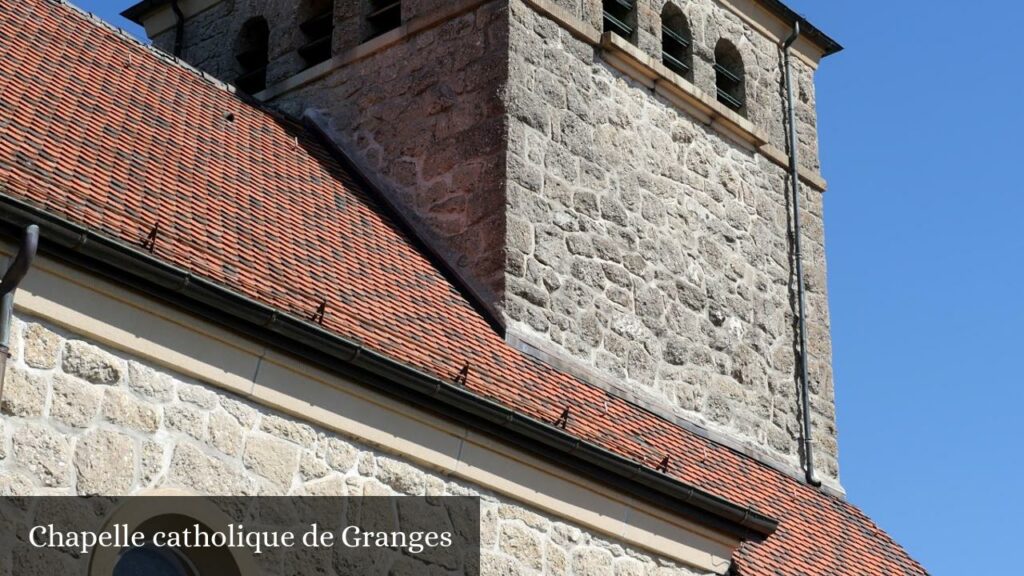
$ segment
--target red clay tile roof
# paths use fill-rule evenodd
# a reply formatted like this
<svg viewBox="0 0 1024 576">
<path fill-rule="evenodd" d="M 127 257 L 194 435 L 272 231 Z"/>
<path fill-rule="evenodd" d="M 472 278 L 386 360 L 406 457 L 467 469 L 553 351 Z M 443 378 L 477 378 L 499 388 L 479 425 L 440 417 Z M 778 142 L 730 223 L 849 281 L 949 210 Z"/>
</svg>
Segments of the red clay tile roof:
<svg viewBox="0 0 1024 576">
<path fill-rule="evenodd" d="M 249 104 L 191 70 L 173 63 L 74 9 L 50 0 L 2 0 L 0 7 L 0 193 L 34 203 L 52 213 L 136 246 L 157 223 L 161 224 L 155 255 L 255 299 L 308 318 L 323 297 L 330 301 L 324 326 L 423 371 L 449 378 L 469 358 L 474 363 L 469 388 L 539 420 L 554 421 L 567 399 L 573 403 L 572 433 L 651 467 L 667 453 L 674 454 L 671 473 L 682 481 L 781 520 L 778 530 L 762 544 L 745 543 L 734 560 L 740 575 L 915 575 L 927 572 L 855 506 L 822 493 L 753 460 L 711 442 L 519 353 L 507 344 L 384 213 L 369 190 L 361 189 L 302 126 Z M 287 273 L 297 288 L 284 291 L 270 281 Z"/>
</svg>

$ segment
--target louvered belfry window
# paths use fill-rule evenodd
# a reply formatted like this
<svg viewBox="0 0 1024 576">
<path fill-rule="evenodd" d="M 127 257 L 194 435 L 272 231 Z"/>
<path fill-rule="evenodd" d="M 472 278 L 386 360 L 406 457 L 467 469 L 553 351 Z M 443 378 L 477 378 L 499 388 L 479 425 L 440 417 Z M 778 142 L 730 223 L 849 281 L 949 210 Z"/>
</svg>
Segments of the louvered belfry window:
<svg viewBox="0 0 1024 576">
<path fill-rule="evenodd" d="M 688 23 L 681 10 L 674 3 L 670 2 L 665 4 L 662 14 L 662 60 L 666 67 L 688 80 L 692 80 L 692 56 L 691 35 Z"/>
<path fill-rule="evenodd" d="M 300 15 L 301 21 L 300 26 L 305 42 L 298 50 L 299 54 L 308 68 L 327 60 L 332 56 L 332 45 L 334 26 L 334 2 L 330 0 L 306 0 Z"/>
<path fill-rule="evenodd" d="M 745 107 L 745 91 L 744 68 L 742 59 L 737 49 L 728 40 L 721 40 L 716 47 L 715 54 L 715 64 L 717 96 L 718 101 L 737 112 L 743 112 Z"/>
<path fill-rule="evenodd" d="M 369 40 L 401 26 L 402 21 L 400 0 L 369 0 L 369 12 L 366 18 L 369 26 L 369 32 L 366 39 Z"/>
<path fill-rule="evenodd" d="M 255 17 L 248 20 L 241 28 L 236 44 L 235 54 L 240 70 L 235 82 L 236 87 L 241 91 L 250 94 L 254 94 L 265 89 L 267 80 L 267 68 L 269 60 L 269 27 L 264 17 Z"/>
<path fill-rule="evenodd" d="M 603 9 L 604 31 L 609 32 L 613 32 L 632 42 L 635 42 L 636 24 L 636 0 L 603 0 Z"/>
</svg>

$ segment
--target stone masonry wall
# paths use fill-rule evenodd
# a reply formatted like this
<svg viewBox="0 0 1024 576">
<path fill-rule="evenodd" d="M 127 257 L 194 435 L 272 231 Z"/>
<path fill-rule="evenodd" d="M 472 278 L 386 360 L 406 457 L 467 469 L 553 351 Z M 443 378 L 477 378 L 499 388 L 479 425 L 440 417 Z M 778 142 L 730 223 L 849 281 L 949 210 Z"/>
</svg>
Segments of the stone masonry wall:
<svg viewBox="0 0 1024 576">
<path fill-rule="evenodd" d="M 603 575 L 692 576 L 696 572 L 580 529 L 572 523 L 540 513 L 511 500 L 409 463 L 399 454 L 387 454 L 352 439 L 255 405 L 221 390 L 153 367 L 135 358 L 93 344 L 30 318 L 15 323 L 4 397 L 0 406 L 0 495 L 131 495 L 150 488 L 177 488 L 208 495 L 469 495 L 481 497 L 482 575 Z M 12 576 L 10 550 L 0 550 L 0 576 Z"/>
<path fill-rule="evenodd" d="M 737 15 L 715 0 L 637 0 L 637 29 L 636 46 L 660 62 L 662 46 L 662 10 L 667 3 L 675 3 L 686 17 L 692 36 L 694 72 L 694 85 L 713 97 L 716 93 L 714 65 L 714 51 L 719 39 L 730 40 L 742 54 L 746 75 L 746 117 L 769 137 L 770 142 L 780 150 L 787 150 L 786 119 L 783 78 L 784 62 L 780 49 L 776 42 L 749 26 Z M 794 57 L 795 95 L 797 107 L 797 120 L 802 164 L 813 171 L 820 171 L 813 70 L 799 59 Z M 602 0 L 551 0 L 597 30 L 602 30 Z"/>
<path fill-rule="evenodd" d="M 534 341 L 546 341 L 556 355 L 569 357 L 648 402 L 744 443 L 751 452 L 798 469 L 800 431 L 792 271 L 787 172 L 761 156 L 742 149 L 604 63 L 590 47 L 519 0 L 511 4 L 511 53 L 509 99 L 507 313 L 510 329 Z M 836 480 L 838 472 L 822 220 L 822 194 L 805 189 L 803 204 L 816 458 L 821 474 Z"/>
<path fill-rule="evenodd" d="M 269 87 L 302 71 L 306 65 L 296 50 L 307 42 L 299 26 L 306 16 L 302 0 L 221 0 L 210 8 L 189 18 L 186 22 L 181 59 L 227 82 L 232 82 L 241 70 L 235 57 L 234 44 L 244 23 L 255 17 L 266 18 L 270 31 L 267 82 Z M 365 17 L 371 9 L 370 3 L 363 0 L 334 0 L 334 31 L 332 41 L 332 53 L 337 54 L 363 43 L 370 32 Z M 436 9 L 443 5 L 443 0 L 406 0 L 403 4 L 403 21 Z M 172 52 L 176 33 L 173 27 L 152 38 L 153 44 L 166 52 Z"/>
<path fill-rule="evenodd" d="M 674 0 L 637 0 L 637 46 L 652 56 L 661 59 L 661 12 L 666 3 L 675 3 L 685 15 L 693 36 L 694 84 L 708 94 L 715 95 L 714 50 L 719 38 L 729 39 L 741 51 L 746 71 L 747 117 L 768 135 L 773 145 L 782 150 L 787 149 L 782 53 L 776 43 L 748 25 L 734 13 L 713 0 L 688 1 Z M 300 12 L 296 2 L 285 0 L 240 1 L 224 0 L 212 8 L 190 19 L 187 23 L 182 57 L 185 61 L 229 83 L 238 75 L 238 64 L 224 42 L 235 38 L 243 23 L 252 16 L 263 15 L 268 19 L 271 31 L 268 85 L 282 81 L 301 71 L 304 65 L 295 50 L 304 43 L 299 27 Z M 802 164 L 813 171 L 820 171 L 813 70 L 799 58 L 794 58 L 798 134 Z M 365 17 L 369 3 L 363 0 L 335 0 L 335 29 L 333 50 L 336 54 L 361 44 L 366 35 Z M 551 0 L 598 30 L 602 27 L 602 0 Z M 403 21 L 446 8 L 451 3 L 446 0 L 404 0 Z M 170 53 L 175 40 L 172 28 L 153 38 L 153 44 Z M 508 0 L 491 0 L 500 9 Z M 406 61 L 395 57 L 390 63 Z M 491 59 L 486 66 L 497 63 Z M 406 53 L 392 56 L 410 56 Z"/>
<path fill-rule="evenodd" d="M 326 114 L 340 143 L 398 202 L 449 260 L 459 270 L 480 289 L 487 304 L 495 306 L 503 289 L 504 244 L 504 185 L 505 114 L 501 96 L 507 73 L 507 11 L 500 2 L 490 2 L 430 29 L 410 35 L 404 41 L 337 70 L 317 82 L 284 95 L 271 104 L 295 115 L 312 108 Z"/>
<path fill-rule="evenodd" d="M 742 444 L 747 452 L 793 471 L 800 467 L 800 408 L 796 362 L 795 297 L 786 171 L 757 154 L 746 151 L 610 67 L 595 50 L 521 0 L 492 0 L 277 97 L 271 104 L 295 116 L 313 108 L 326 114 L 342 147 L 402 206 L 428 239 L 502 315 L 512 336 L 543 344 L 544 352 L 578 367 L 577 374 L 611 383 L 658 411 L 682 418 Z M 746 68 L 747 117 L 784 151 L 786 118 L 779 46 L 714 0 L 681 2 L 693 36 L 696 87 L 715 94 L 714 48 L 719 38 L 727 38 L 740 50 Z M 838 465 L 825 272 L 822 194 L 804 188 L 803 218 L 817 470 L 837 485 Z M 250 16 L 264 14 L 271 26 L 270 85 L 299 72 L 296 4 L 290 1 L 226 1 L 187 21 L 185 59 L 215 75 L 233 79 L 233 54 L 224 45 Z M 795 58 L 801 159 L 809 169 L 819 169 L 812 69 Z M 365 1 L 338 0 L 335 5 L 335 53 L 361 44 Z M 638 0 L 638 47 L 660 59 L 660 16 L 665 0 Z M 591 26 L 601 27 L 600 0 L 553 0 Z M 403 1 L 403 20 L 451 7 L 440 0 Z"/>
<path fill-rule="evenodd" d="M 504 167 L 505 117 L 501 93 L 507 74 L 507 11 L 502 2 L 490 2 L 435 27 L 413 34 L 402 41 L 334 71 L 307 86 L 282 95 L 269 104 L 299 118 L 309 108 L 325 114 L 347 153 L 386 190 L 444 257 L 470 281 L 488 304 L 496 307 L 503 288 L 504 245 Z M 186 21 L 183 60 L 230 83 L 239 72 L 229 43 L 248 19 L 258 14 L 267 17 L 271 33 L 268 87 L 291 77 L 303 68 L 295 49 L 301 45 L 295 2 L 282 0 L 243 3 L 226 1 Z M 334 54 L 339 54 L 362 43 L 365 10 L 370 3 L 360 0 L 336 0 L 335 9 Z M 451 2 L 436 0 L 407 1 L 403 3 L 403 20 L 451 7 Z M 166 51 L 173 45 L 173 30 L 155 37 L 154 43 Z"/>
</svg>

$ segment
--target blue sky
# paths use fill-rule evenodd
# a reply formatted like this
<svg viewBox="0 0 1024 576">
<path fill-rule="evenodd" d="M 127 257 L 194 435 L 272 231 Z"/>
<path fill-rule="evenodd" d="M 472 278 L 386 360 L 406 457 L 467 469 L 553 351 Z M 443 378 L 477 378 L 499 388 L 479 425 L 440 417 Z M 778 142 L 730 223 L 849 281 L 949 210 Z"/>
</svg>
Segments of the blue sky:
<svg viewBox="0 0 1024 576">
<path fill-rule="evenodd" d="M 825 61 L 817 78 L 824 174 L 832 186 L 826 196 L 826 226 L 842 478 L 851 500 L 863 508 L 937 576 L 953 576 L 1010 570 L 1007 554 L 1019 548 L 1016 521 L 1024 511 L 1024 450 L 1021 446 L 1024 399 L 1020 362 L 1024 359 L 1024 197 L 1019 175 L 1024 117 L 1018 104 L 1022 85 L 1016 71 L 1024 54 L 1017 39 L 1024 6 L 1003 0 L 977 0 L 967 4 L 945 0 L 830 2 L 792 0 L 791 5 L 846 46 L 847 50 Z"/>
<path fill-rule="evenodd" d="M 946 0 L 830 2 L 790 0 L 791 5 L 848 48 L 824 62 L 817 79 L 824 177 L 830 181 L 826 219 L 842 474 L 849 496 L 937 576 L 955 576 L 1012 569 L 1018 520 L 1024 513 L 1024 450 L 1021 446 L 1024 400 L 1024 335 L 1024 192 L 1019 180 L 1024 119 L 1020 106 L 1021 82 L 1018 71 L 1024 55 L 1017 38 L 1024 5 L 1003 0 L 975 0 L 968 4 Z M 139 33 L 115 15 L 122 2 L 77 0 L 78 5 Z"/>
</svg>

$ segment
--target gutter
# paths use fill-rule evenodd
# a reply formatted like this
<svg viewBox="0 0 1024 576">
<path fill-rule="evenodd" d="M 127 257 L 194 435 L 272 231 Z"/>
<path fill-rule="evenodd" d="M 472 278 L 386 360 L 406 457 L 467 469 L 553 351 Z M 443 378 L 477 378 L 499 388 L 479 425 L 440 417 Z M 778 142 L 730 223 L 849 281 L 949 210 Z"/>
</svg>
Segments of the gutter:
<svg viewBox="0 0 1024 576">
<path fill-rule="evenodd" d="M 335 372 L 350 376 L 382 393 L 425 408 L 464 425 L 498 437 L 518 447 L 709 528 L 743 540 L 761 541 L 777 530 L 778 521 L 751 508 L 745 508 L 635 462 L 546 423 L 534 420 L 466 389 L 385 356 L 304 319 L 296 318 L 154 257 L 149 254 L 9 196 L 0 193 L 0 222 L 9 229 L 37 223 L 44 241 L 42 247 L 45 253 L 171 304 L 176 305 Z"/>
</svg>

